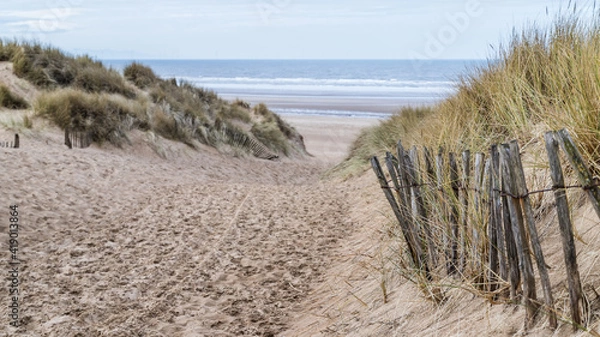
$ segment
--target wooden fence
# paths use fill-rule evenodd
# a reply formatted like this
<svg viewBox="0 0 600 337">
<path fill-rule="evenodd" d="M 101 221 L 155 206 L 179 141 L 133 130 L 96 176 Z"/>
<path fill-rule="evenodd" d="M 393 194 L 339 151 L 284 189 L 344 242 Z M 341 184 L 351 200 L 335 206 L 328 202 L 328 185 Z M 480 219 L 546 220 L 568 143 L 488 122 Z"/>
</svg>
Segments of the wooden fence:
<svg viewBox="0 0 600 337">
<path fill-rule="evenodd" d="M 19 143 L 19 135 L 17 134 L 15 134 L 14 141 L 0 141 L 0 147 L 5 148 L 19 148 L 20 144 Z"/>
<path fill-rule="evenodd" d="M 86 148 L 90 146 L 92 142 L 90 133 L 86 131 L 75 131 L 69 128 L 65 128 L 65 143 L 71 150 L 73 147 L 80 148 Z"/>
<path fill-rule="evenodd" d="M 577 257 L 566 194 L 566 188 L 580 188 L 585 190 L 596 212 L 600 218 L 600 191 L 569 133 L 565 129 L 544 134 L 552 182 L 552 187 L 541 191 L 528 191 L 517 141 L 491 146 L 488 158 L 482 153 L 475 153 L 473 165 L 470 151 L 462 151 L 460 164 L 455 153 L 448 153 L 446 166 L 444 151 L 441 147 L 435 159 L 430 149 L 424 147 L 422 157 L 415 146 L 407 152 L 399 141 L 396 155 L 387 152 L 385 162 L 390 180 L 386 178 L 377 157 L 371 158 L 372 167 L 397 220 L 406 246 L 410 262 L 422 281 L 435 288 L 436 282 L 446 277 L 459 277 L 469 283 L 487 297 L 515 301 L 520 298 L 526 310 L 527 322 L 531 322 L 538 311 L 546 312 L 551 327 L 557 327 L 557 318 L 551 286 L 536 224 L 530 194 L 553 192 L 561 236 L 569 293 L 570 318 L 573 325 L 581 327 L 586 316 L 587 308 L 577 264 Z M 580 186 L 565 186 L 558 150 L 560 146 L 579 177 Z M 543 300 L 537 299 L 534 263 L 538 271 L 538 283 L 542 287 Z"/>
<path fill-rule="evenodd" d="M 221 124 L 218 130 L 222 141 L 230 145 L 235 146 L 249 150 L 254 156 L 261 159 L 274 160 L 280 158 L 276 154 L 271 151 L 263 144 L 257 140 L 245 134 L 234 129 L 228 127 L 224 124 Z"/>
</svg>

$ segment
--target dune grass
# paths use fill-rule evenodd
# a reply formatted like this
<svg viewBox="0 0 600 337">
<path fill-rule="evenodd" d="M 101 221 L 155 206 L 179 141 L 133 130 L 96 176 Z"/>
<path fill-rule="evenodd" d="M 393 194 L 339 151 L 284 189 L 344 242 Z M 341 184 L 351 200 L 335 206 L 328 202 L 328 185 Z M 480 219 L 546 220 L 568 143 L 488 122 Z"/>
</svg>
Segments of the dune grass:
<svg viewBox="0 0 600 337">
<path fill-rule="evenodd" d="M 147 91 L 152 102 L 159 107 L 153 118 L 156 132 L 170 139 L 182 140 L 187 143 L 194 139 L 206 144 L 215 145 L 222 140 L 223 136 L 220 132 L 220 125 L 227 125 L 229 130 L 257 140 L 273 151 L 285 155 L 290 154 L 290 148 L 302 149 L 301 145 L 296 141 L 299 137 L 296 131 L 270 110 L 262 103 L 252 109 L 248 103 L 238 100 L 231 103 L 220 98 L 212 91 L 196 87 L 188 82 L 182 81 L 178 83 L 173 79 L 159 79 L 150 68 L 138 63 L 133 63 L 124 68 L 124 76 L 139 88 Z M 248 127 L 240 127 L 236 125 L 245 125 Z"/>
<path fill-rule="evenodd" d="M 101 92 L 119 94 L 129 98 L 135 98 L 135 93 L 125 80 L 117 71 L 104 67 L 102 63 L 87 56 L 81 56 L 73 57 L 56 48 L 35 43 L 22 43 L 14 41 L 0 41 L 0 61 L 8 61 L 13 62 L 13 72 L 18 76 L 25 79 L 39 87 L 45 89 L 72 87 L 89 92 Z"/>
<path fill-rule="evenodd" d="M 127 131 L 134 129 L 150 131 L 156 136 L 182 142 L 195 148 L 198 142 L 219 148 L 223 136 L 217 121 L 234 126 L 231 130 L 258 141 L 279 154 L 288 155 L 291 149 L 296 149 L 295 153 L 305 153 L 301 136 L 275 114 L 261 104 L 259 115 L 247 103 L 239 100 L 232 103 L 219 98 L 215 92 L 197 87 L 188 82 L 178 82 L 174 79 L 161 79 L 150 68 L 135 62 L 126 67 L 122 75 L 114 69 L 106 68 L 102 63 L 87 56 L 71 56 L 56 48 L 35 43 L 0 40 L 0 61 L 12 61 L 14 74 L 32 83 L 44 92 L 33 105 L 37 114 L 49 119 L 62 128 L 71 128 L 89 131 L 92 135 L 92 141 L 100 143 L 107 141 L 120 146 L 127 138 Z M 0 104 L 13 109 L 26 108 L 28 104 L 14 95 L 6 88 L 0 86 Z M 249 148 L 235 152 L 253 153 Z"/>
<path fill-rule="evenodd" d="M 139 102 L 126 100 L 113 95 L 103 94 L 94 94 L 72 89 L 60 89 L 42 95 L 35 104 L 35 110 L 40 115 L 46 117 L 63 129 L 69 128 L 80 131 L 86 131 L 90 133 L 92 141 L 99 143 L 107 141 L 120 146 L 127 138 L 125 134 L 133 128 L 148 130 L 150 125 L 145 113 L 145 108 Z"/>
<path fill-rule="evenodd" d="M 178 82 L 174 79 L 161 79 L 150 68 L 135 62 L 124 68 L 123 76 L 114 69 L 106 68 L 102 63 L 87 56 L 71 56 L 56 48 L 35 43 L 0 40 L 0 61 L 12 61 L 14 74 L 29 81 L 45 92 L 33 106 L 38 115 L 48 118 L 62 128 L 74 128 L 91 132 L 93 141 L 100 143 L 106 141 L 120 146 L 125 139 L 127 131 L 134 129 L 151 131 L 156 135 L 196 147 L 197 142 L 217 147 L 222 140 L 217 120 L 236 126 L 230 129 L 263 143 L 267 147 L 283 155 L 288 154 L 290 148 L 297 149 L 296 153 L 303 153 L 304 146 L 298 133 L 265 107 L 264 116 L 254 113 L 249 104 L 240 100 L 230 103 L 220 98 L 212 91 L 197 87 L 187 82 Z M 27 103 L 14 95 L 6 88 L 0 87 L 0 102 L 3 106 L 15 109 L 27 107 Z"/>
<path fill-rule="evenodd" d="M 133 62 L 125 68 L 123 73 L 125 78 L 133 83 L 139 88 L 144 89 L 149 86 L 159 81 L 159 78 L 156 76 L 151 68 L 147 67 L 142 64 L 137 62 Z"/>
<path fill-rule="evenodd" d="M 458 80 L 455 93 L 445 100 L 431 107 L 403 108 L 395 115 L 376 126 L 363 131 L 353 145 L 349 158 L 337 168 L 347 173 L 348 167 L 355 171 L 368 169 L 367 160 L 375 155 L 381 156 L 387 151 L 395 152 L 397 140 L 401 140 L 406 148 L 413 146 L 428 146 L 436 150 L 439 145 L 458 154 L 464 150 L 487 153 L 493 143 L 504 143 L 516 138 L 521 145 L 525 168 L 529 174 L 527 183 L 530 191 L 550 186 L 543 136 L 546 131 L 567 128 L 576 141 L 586 162 L 590 164 L 596 176 L 600 171 L 600 61 L 600 18 L 596 12 L 594 19 L 589 20 L 578 14 L 559 17 L 547 28 L 534 25 L 519 32 L 514 32 L 509 43 L 500 48 L 498 54 L 485 65 L 472 71 Z M 432 283 L 412 268 L 402 249 L 393 253 L 391 260 L 400 275 L 421 286 Z M 532 198 L 535 219 L 554 223 L 547 211 L 554 208 L 552 194 L 540 194 Z M 433 220 L 429 224 L 434 232 L 440 233 L 447 229 L 447 209 L 432 202 L 430 211 Z M 487 296 L 479 290 L 477 282 L 457 284 L 451 280 L 443 287 L 464 289 L 483 297 Z M 486 223 L 470 201 L 469 207 L 461 217 L 475 223 Z M 582 205 L 582 190 L 567 191 L 575 211 Z M 546 232 L 544 238 L 547 245 L 558 244 L 558 234 Z M 568 309 L 560 309 L 559 316 L 568 323 L 567 314 Z M 595 268 L 587 261 L 581 260 L 580 268 Z M 555 299 L 555 304 L 559 309 L 566 296 L 563 292 L 561 300 Z M 443 246 L 443 236 L 433 236 L 439 246 Z M 586 244 L 583 249 L 596 252 L 597 248 Z M 401 234 L 393 234 L 401 242 Z M 573 173 L 566 170 L 567 179 Z M 467 243 L 473 239 L 467 234 Z M 588 327 L 577 327 L 585 331 Z"/>
<path fill-rule="evenodd" d="M 456 93 L 433 107 L 417 108 L 403 108 L 393 117 L 362 133 L 354 145 L 349 160 L 364 162 L 372 155 L 378 155 L 393 148 L 398 138 L 408 145 L 444 146 L 448 149 L 459 151 L 465 149 L 486 152 L 491 144 L 516 139 L 523 144 L 540 139 L 544 131 L 566 127 L 577 139 L 587 160 L 594 163 L 600 163 L 600 64 L 600 21 L 596 19 L 590 22 L 577 15 L 557 18 L 549 28 L 533 26 L 520 32 L 514 32 L 509 43 L 501 48 L 496 58 L 488 61 L 487 65 L 476 69 L 458 80 Z"/>
<path fill-rule="evenodd" d="M 9 88 L 4 85 L 0 85 L 0 106 L 10 109 L 25 109 L 29 107 L 29 105 L 26 100 L 19 96 L 11 92 Z"/>
<path fill-rule="evenodd" d="M 252 127 L 251 132 L 255 137 L 269 148 L 269 149 L 288 155 L 290 150 L 288 146 L 287 139 L 289 139 L 295 131 L 288 125 L 277 115 L 271 111 L 263 104 L 260 104 L 255 107 L 253 111 L 260 119 L 260 123 L 255 123 Z"/>
</svg>

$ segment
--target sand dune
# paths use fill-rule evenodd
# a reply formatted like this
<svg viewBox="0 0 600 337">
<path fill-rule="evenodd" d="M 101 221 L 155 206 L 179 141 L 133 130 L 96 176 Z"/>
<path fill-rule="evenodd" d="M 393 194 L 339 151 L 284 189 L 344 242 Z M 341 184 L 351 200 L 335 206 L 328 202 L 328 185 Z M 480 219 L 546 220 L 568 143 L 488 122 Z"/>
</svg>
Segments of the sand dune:
<svg viewBox="0 0 600 337">
<path fill-rule="evenodd" d="M 17 330 L 10 327 L 8 314 L 0 318 L 0 336 L 99 336 L 439 336 L 443 335 L 488 336 L 521 334 L 524 311 L 512 305 L 494 305 L 459 289 L 449 291 L 450 300 L 438 306 L 424 299 L 416 286 L 400 277 L 394 264 L 399 247 L 385 230 L 390 210 L 371 172 L 349 180 L 323 179 L 321 174 L 344 157 L 359 128 L 378 123 L 374 120 L 340 120 L 329 118 L 293 117 L 288 120 L 305 136 L 307 148 L 315 157 L 274 161 L 226 156 L 209 147 L 194 151 L 182 144 L 159 140 L 150 134 L 134 132 L 131 137 L 133 144 L 122 149 L 95 145 L 86 149 L 66 149 L 60 130 L 35 122 L 40 131 L 21 133 L 21 149 L 0 148 L 2 168 L 0 200 L 8 222 L 8 205 L 19 205 L 20 219 L 19 254 L 22 264 L 20 278 L 22 327 Z M 583 250 L 582 270 L 593 270 L 597 255 L 593 249 Z M 0 248 L 2 259 L 9 260 L 8 228 L 4 226 Z M 545 336 L 552 333 L 543 323 L 528 332 L 532 336 Z M 554 335 L 571 335 L 571 328 L 564 323 Z M 573 218 L 596 219 L 588 206 L 586 213 L 576 214 Z M 560 265 L 560 254 L 550 254 L 547 264 Z M 0 141 L 11 140 L 15 133 L 0 130 Z M 578 229 L 586 233 L 597 224 L 593 220 Z M 160 148 L 166 160 L 157 155 L 153 149 Z M 11 301 L 4 290 L 5 305 Z M 556 283 L 562 290 L 565 283 Z"/>
<path fill-rule="evenodd" d="M 62 144 L 63 138 L 58 129 L 48 128 L 44 132 L 21 135 L 21 149 L 0 149 L 2 164 L 3 208 L 16 203 L 20 211 L 20 254 L 24 267 L 21 280 L 23 325 L 18 331 L 45 336 L 132 336 L 201 336 L 276 335 L 288 327 L 293 313 L 330 266 L 335 253 L 356 226 L 349 216 L 348 192 L 331 182 L 321 181 L 320 174 L 345 154 L 351 132 L 329 145 L 312 140 L 322 129 L 305 136 L 310 149 L 317 157 L 273 162 L 250 158 L 234 158 L 221 155 L 209 147 L 196 152 L 183 145 L 163 140 L 160 145 L 168 154 L 169 160 L 160 159 L 149 147 L 151 137 L 142 133 L 133 133 L 133 146 L 118 149 L 108 146 L 69 150 Z M 8 240 L 1 240 L 0 251 L 8 251 Z M 13 133 L 1 130 L 0 138 L 11 138 Z M 1 325 L 7 328 L 9 319 L 3 315 Z M 318 151 L 327 147 L 327 155 Z"/>
</svg>

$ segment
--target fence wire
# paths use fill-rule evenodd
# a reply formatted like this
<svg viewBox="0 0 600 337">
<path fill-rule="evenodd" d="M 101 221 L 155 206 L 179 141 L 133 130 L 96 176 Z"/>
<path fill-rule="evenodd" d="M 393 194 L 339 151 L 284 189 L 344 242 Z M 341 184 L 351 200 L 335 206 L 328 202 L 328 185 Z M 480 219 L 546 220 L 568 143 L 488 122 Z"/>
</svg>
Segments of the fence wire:
<svg viewBox="0 0 600 337">
<path fill-rule="evenodd" d="M 539 194 L 544 193 L 551 192 L 562 189 L 567 189 L 580 188 L 585 191 L 589 190 L 596 187 L 600 187 L 600 183 L 596 183 L 587 185 L 577 184 L 579 185 L 557 186 L 551 186 L 553 187 L 537 190 L 529 191 L 523 195 L 515 195 L 509 192 L 499 189 L 491 189 L 496 192 L 499 192 L 501 196 L 509 196 L 516 199 L 522 199 L 534 194 Z M 402 185 L 404 186 L 394 187 L 396 186 L 380 187 L 383 189 L 389 189 L 394 190 L 398 192 L 401 190 L 405 190 L 418 187 L 429 187 L 434 188 L 442 192 L 444 189 L 438 187 L 438 184 L 432 183 L 421 183 L 423 184 Z M 459 185 L 459 190 L 465 191 L 467 190 L 479 193 L 485 191 L 480 189 L 474 188 L 466 188 Z M 387 180 L 388 185 L 394 181 L 392 180 Z"/>
</svg>

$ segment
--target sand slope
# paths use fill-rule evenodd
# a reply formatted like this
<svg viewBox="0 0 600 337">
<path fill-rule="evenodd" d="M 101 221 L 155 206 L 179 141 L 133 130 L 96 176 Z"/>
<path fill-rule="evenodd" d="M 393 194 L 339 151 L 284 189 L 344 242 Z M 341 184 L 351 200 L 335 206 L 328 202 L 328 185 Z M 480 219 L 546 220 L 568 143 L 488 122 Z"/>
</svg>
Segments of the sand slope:
<svg viewBox="0 0 600 337">
<path fill-rule="evenodd" d="M 202 336 L 275 335 L 287 328 L 295 311 L 314 285 L 320 282 L 341 243 L 356 227 L 348 215 L 348 192 L 334 183 L 321 181 L 320 174 L 335 160 L 343 157 L 348 141 L 329 147 L 334 156 L 272 162 L 251 158 L 234 158 L 221 155 L 209 148 L 193 151 L 183 145 L 162 140 L 160 144 L 169 155 L 169 160 L 160 159 L 149 147 L 151 136 L 141 133 L 132 134 L 133 146 L 118 150 L 109 146 L 69 150 L 62 144 L 63 138 L 59 130 L 47 127 L 44 132 L 21 136 L 21 149 L 0 149 L 3 167 L 1 202 L 3 209 L 17 203 L 20 213 L 20 255 L 25 269 L 21 276 L 22 314 L 25 324 L 19 331 L 31 336 Z M 4 314 L 0 320 L 0 336 L 18 332 L 8 327 L 8 319 Z M 8 243 L 0 240 L 0 251 L 8 252 Z M 10 139 L 12 132 L 0 131 L 0 137 Z M 8 231 L 0 236 L 8 238 Z"/>
</svg>

